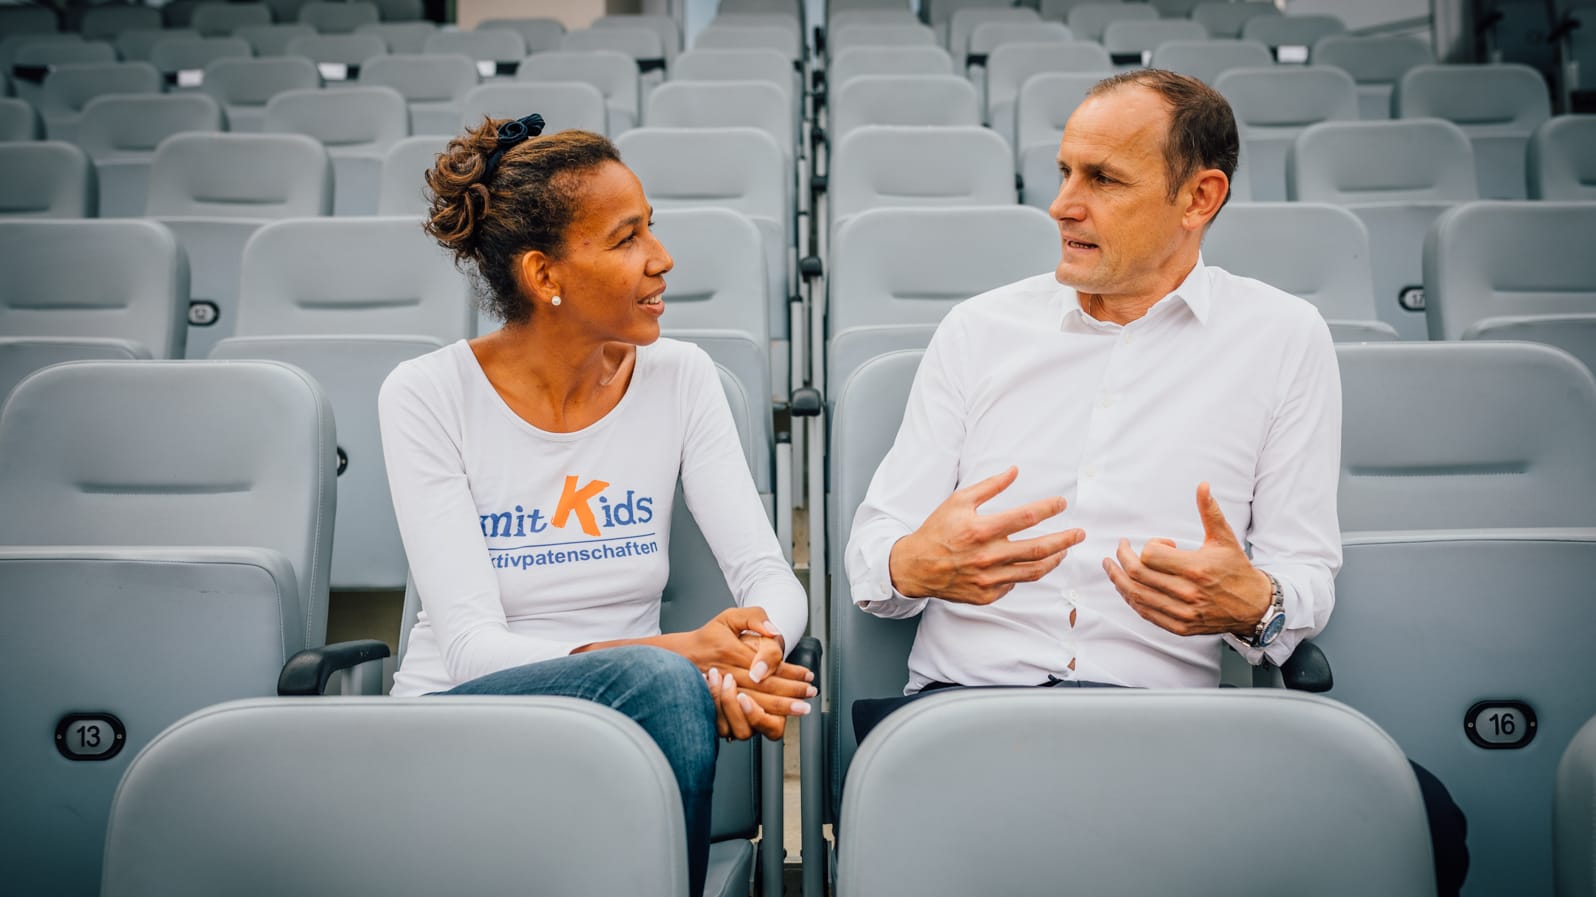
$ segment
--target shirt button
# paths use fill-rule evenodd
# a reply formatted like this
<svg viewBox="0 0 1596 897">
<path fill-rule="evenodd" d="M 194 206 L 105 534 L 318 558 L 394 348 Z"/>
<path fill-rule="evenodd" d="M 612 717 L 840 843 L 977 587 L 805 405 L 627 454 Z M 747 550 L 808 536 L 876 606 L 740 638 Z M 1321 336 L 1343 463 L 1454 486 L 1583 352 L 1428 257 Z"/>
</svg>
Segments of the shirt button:
<svg viewBox="0 0 1596 897">
<path fill-rule="evenodd" d="M 1095 478 L 1097 475 L 1097 469 L 1096 465 L 1088 465 L 1084 468 L 1083 472 L 1086 478 L 1091 479 Z"/>
<path fill-rule="evenodd" d="M 1127 331 L 1122 334 L 1121 342 L 1126 345 L 1130 345 L 1135 341 L 1135 337 L 1133 333 Z"/>
<path fill-rule="evenodd" d="M 1112 407 L 1116 401 L 1116 396 L 1113 394 L 1104 394 L 1100 400 L 1100 407 L 1107 409 Z"/>
</svg>

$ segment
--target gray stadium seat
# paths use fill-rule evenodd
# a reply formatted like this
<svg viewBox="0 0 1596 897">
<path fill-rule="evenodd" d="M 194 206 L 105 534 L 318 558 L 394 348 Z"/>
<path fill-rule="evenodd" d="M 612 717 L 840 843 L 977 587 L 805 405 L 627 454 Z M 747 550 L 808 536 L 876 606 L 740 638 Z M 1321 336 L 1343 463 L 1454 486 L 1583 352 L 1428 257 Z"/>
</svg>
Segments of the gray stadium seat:
<svg viewBox="0 0 1596 897">
<path fill-rule="evenodd" d="M 1596 713 L 1596 691 L 1585 660 L 1586 635 L 1596 623 L 1596 605 L 1587 600 L 1590 570 L 1596 567 L 1596 528 L 1479 530 L 1344 535 L 1344 562 L 1336 583 L 1336 609 L 1317 642 L 1335 667 L 1335 686 L 1325 695 L 1362 712 L 1390 733 L 1405 753 L 1443 781 L 1467 816 L 1470 865 L 1465 894 L 1552 894 L 1552 802 L 1557 761 L 1579 725 Z M 1507 631 L 1536 631 L 1534 643 L 1502 636 Z M 1503 748 L 1527 733 L 1534 737 L 1520 750 Z M 1455 516 L 1443 525 L 1457 528 L 1469 517 Z M 1481 463 L 1500 457 L 1469 453 Z"/>
<path fill-rule="evenodd" d="M 773 83 L 787 94 L 797 125 L 801 125 L 804 116 L 801 74 L 795 70 L 790 58 L 780 51 L 764 47 L 748 47 L 731 49 L 694 49 L 679 56 L 673 65 L 671 74 L 672 80 L 687 81 L 734 81 L 749 80 Z"/>
<path fill-rule="evenodd" d="M 1467 136 L 1453 124 L 1435 119 L 1396 121 L 1327 122 L 1308 127 L 1299 137 L 1286 157 L 1288 199 L 1339 204 L 1356 213 L 1369 229 L 1374 269 L 1378 318 L 1394 326 L 1403 339 L 1422 340 L 1428 336 L 1423 319 L 1422 246 L 1431 221 L 1452 204 L 1476 198 L 1473 157 Z"/>
<path fill-rule="evenodd" d="M 376 4 L 359 0 L 347 0 L 343 2 L 324 2 L 313 0 L 300 6 L 297 21 L 315 28 L 318 33 L 326 35 L 349 34 L 360 25 L 378 22 L 380 17 Z"/>
<path fill-rule="evenodd" d="M 1294 15 L 1280 16 L 1259 16 L 1247 21 L 1241 31 L 1242 39 L 1257 41 L 1266 45 L 1283 57 L 1282 62 L 1308 62 L 1311 49 L 1320 39 L 1347 31 L 1344 21 L 1332 15 Z M 1301 54 L 1297 59 L 1286 58 L 1282 51 L 1293 47 Z"/>
<path fill-rule="evenodd" d="M 24 100 L 10 97 L 0 97 L 0 142 L 31 141 L 41 139 L 43 135 L 43 126 L 42 121 L 34 107 Z"/>
<path fill-rule="evenodd" d="M 1055 44 L 1055 58 L 1058 44 L 1074 43 L 1074 36 L 1066 26 L 1056 22 L 1029 23 L 1001 22 L 986 22 L 975 27 L 971 34 L 965 59 L 969 64 L 967 73 L 983 98 L 983 108 L 990 108 L 985 99 L 988 93 L 986 83 L 993 54 L 1008 45 Z M 1061 58 L 1052 65 L 1068 65 Z"/>
<path fill-rule="evenodd" d="M 1240 38 L 1247 22 L 1256 17 L 1282 15 L 1274 3 L 1263 0 L 1252 2 L 1231 2 L 1227 0 L 1207 0 L 1195 4 L 1190 13 L 1190 18 L 1203 25 L 1213 38 Z"/>
<path fill-rule="evenodd" d="M 1099 72 L 1047 72 L 1031 76 L 1021 88 L 1015 107 L 1018 128 L 1015 141 L 1018 155 L 1018 169 L 1023 185 L 1021 200 L 1024 204 L 1046 210 L 1058 194 L 1062 179 L 1058 168 L 1057 159 L 1065 124 L 1091 88 L 1105 75 Z"/>
<path fill-rule="evenodd" d="M 479 68 L 474 60 L 462 54 L 414 55 L 377 56 L 362 66 L 359 81 L 362 85 L 390 87 L 405 96 L 410 118 L 409 132 L 415 135 L 454 135 L 460 131 L 461 102 L 466 94 L 480 83 Z"/>
<path fill-rule="evenodd" d="M 274 22 L 298 24 L 297 19 L 302 8 L 307 4 L 308 0 L 263 0 L 271 8 Z"/>
<path fill-rule="evenodd" d="M 233 332 L 243 248 L 249 237 L 268 219 L 332 214 L 333 193 L 332 163 L 326 149 L 312 138 L 296 134 L 187 134 L 172 135 L 157 148 L 151 171 L 146 214 L 171 228 L 188 255 L 191 275 L 187 358 L 205 358 L 215 343 Z"/>
<path fill-rule="evenodd" d="M 827 52 L 834 53 L 852 47 L 900 46 L 926 46 L 938 44 L 936 36 L 931 28 L 918 24 L 870 24 L 863 23 L 836 26 L 828 29 Z"/>
<path fill-rule="evenodd" d="M 57 141 L 29 141 L 0 144 L 0 219 L 23 218 L 72 218 L 93 217 L 97 208 L 97 185 L 93 163 L 85 152 L 73 144 Z"/>
<path fill-rule="evenodd" d="M 833 231 L 849 216 L 871 208 L 898 206 L 935 207 L 1009 204 L 1015 202 L 1015 180 L 1011 151 L 999 136 L 981 127 L 914 127 L 873 125 L 856 128 L 835 144 L 828 186 L 830 225 Z"/>
<path fill-rule="evenodd" d="M 1207 40 L 1208 34 L 1201 24 L 1181 19 L 1151 19 L 1147 20 L 1120 20 L 1109 23 L 1103 31 L 1102 43 L 1116 61 L 1134 68 L 1139 68 L 1150 63 L 1152 55 L 1159 46 L 1169 41 L 1184 41 Z"/>
<path fill-rule="evenodd" d="M 405 215 L 419 216 L 427 214 L 428 204 L 425 195 L 424 174 L 435 165 L 437 155 L 444 151 L 451 137 L 437 135 L 422 135 L 403 139 L 392 145 L 382 161 L 377 213 L 382 216 Z"/>
<path fill-rule="evenodd" d="M 1333 338 L 1339 342 L 1383 341 L 1399 339 L 1395 328 L 1377 319 L 1368 230 L 1355 215 L 1341 207 L 1317 203 L 1234 203 L 1227 205 L 1210 225 L 1202 247 L 1206 262 L 1242 276 L 1255 278 L 1313 303 L 1327 320 Z"/>
<path fill-rule="evenodd" d="M 225 130 L 225 120 L 221 107 L 212 97 L 199 93 L 180 94 L 102 95 L 83 108 L 77 143 L 95 162 L 99 201 L 98 214 L 102 218 L 142 216 L 145 208 L 150 166 L 156 148 L 164 138 L 180 132 Z"/>
<path fill-rule="evenodd" d="M 0 416 L 0 505 L 45 512 L 0 516 L 0 594 L 15 625 L 2 640 L 13 668 L 0 687 L 11 721 L 0 733 L 0 757 L 12 782 L 0 819 L 9 888 L 19 893 L 97 895 L 107 818 L 119 777 L 136 753 L 179 716 L 222 700 L 274 694 L 283 663 L 302 647 L 321 645 L 326 623 L 327 569 L 333 508 L 332 415 L 318 388 L 300 371 L 269 363 L 213 364 L 177 361 L 78 361 L 41 370 L 16 387 Z M 97 751 L 87 762 L 67 760 L 64 748 Z"/>
<path fill-rule="evenodd" d="M 463 55 L 471 58 L 479 68 L 479 74 L 485 78 L 513 74 L 515 68 L 528 54 L 524 41 L 518 32 L 502 29 L 482 29 L 471 31 L 439 31 L 428 37 L 422 51 L 427 54 Z"/>
<path fill-rule="evenodd" d="M 851 79 L 835 90 L 828 103 L 831 120 L 828 136 L 834 141 L 840 140 L 856 128 L 867 125 L 977 127 L 982 125 L 977 92 L 966 78 L 951 75 L 866 75 Z"/>
<path fill-rule="evenodd" d="M 40 6 L 27 6 L 19 4 L 0 7 L 0 34 L 8 35 L 34 33 L 52 33 L 58 31 L 59 25 L 56 12 L 52 8 Z"/>
<path fill-rule="evenodd" d="M 154 46 L 161 41 L 174 38 L 195 39 L 202 37 L 198 32 L 188 29 L 136 29 L 123 32 L 115 37 L 114 44 L 119 58 L 124 61 L 149 61 Z"/>
<path fill-rule="evenodd" d="M 1310 49 L 1310 63 L 1318 65 L 1339 67 L 1348 72 L 1358 85 L 1361 119 L 1378 120 L 1392 117 L 1392 94 L 1397 83 L 1409 69 L 1433 63 L 1434 57 L 1429 47 L 1417 38 L 1402 36 L 1360 36 L 1337 34 L 1321 38 Z"/>
<path fill-rule="evenodd" d="M 646 894 L 687 897 L 685 837 L 675 778 L 657 746 L 639 726 L 605 706 L 570 698 L 453 697 L 238 701 L 195 713 L 169 729 L 132 763 L 118 797 L 107 840 L 104 897 L 142 897 L 244 890 L 253 893 L 313 893 L 339 882 L 357 882 L 395 897 L 416 897 L 458 889 L 464 881 L 486 893 L 510 893 L 536 880 L 540 894 Z M 435 849 L 408 851 L 425 819 L 452 820 L 430 838 Z M 315 732 L 319 746 L 313 764 L 302 755 L 306 732 Z M 274 833 L 274 837 L 236 837 L 237 832 Z"/>
<path fill-rule="evenodd" d="M 482 20 L 476 27 L 480 30 L 499 28 L 513 30 L 521 34 L 529 54 L 559 49 L 561 41 L 566 32 L 565 26 L 556 18 L 495 18 Z"/>
<path fill-rule="evenodd" d="M 1251 179 L 1252 197 L 1258 201 L 1286 200 L 1285 160 L 1292 143 L 1305 127 L 1320 122 L 1358 119 L 1357 92 L 1352 78 L 1340 69 L 1325 67 L 1256 68 L 1252 69 L 1231 69 L 1220 75 L 1212 86 L 1230 102 L 1241 132 L 1242 150 Z"/>
<path fill-rule="evenodd" d="M 992 5 L 962 7 L 952 13 L 948 26 L 948 47 L 950 55 L 956 60 L 961 72 L 969 61 L 971 33 L 980 25 L 998 23 L 1041 26 L 1040 16 L 1035 8 Z"/>
<path fill-rule="evenodd" d="M 188 273 L 186 259 L 171 233 L 152 221 L 0 221 L 0 265 L 7 273 L 0 281 L 0 393 L 0 406 L 11 389 L 33 370 L 62 361 L 96 358 L 182 358 L 187 326 Z"/>
<path fill-rule="evenodd" d="M 1398 345 L 1338 346 L 1344 407 L 1339 513 L 1343 532 L 1458 529 L 1521 529 L 1592 526 L 1596 515 L 1596 411 L 1596 380 L 1574 358 L 1557 349 L 1528 343 L 1415 343 Z M 1448 594 L 1438 588 L 1426 590 L 1437 597 Z"/>
<path fill-rule="evenodd" d="M 1530 198 L 1569 201 L 1596 201 L 1596 114 L 1551 117 L 1539 127 L 1532 136 L 1527 153 L 1528 194 Z"/>
<path fill-rule="evenodd" d="M 804 47 L 801 35 L 785 25 L 775 24 L 734 24 L 717 21 L 700 32 L 694 42 L 693 50 L 729 49 L 765 49 L 780 53 L 791 64 L 803 58 Z"/>
<path fill-rule="evenodd" d="M 949 75 L 954 73 L 954 64 L 948 53 L 940 47 L 925 45 L 918 46 L 856 47 L 834 51 L 826 71 L 829 89 L 835 91 L 853 77 L 872 74 L 911 75 Z"/>
<path fill-rule="evenodd" d="M 1463 129 L 1473 144 L 1480 197 L 1484 199 L 1522 199 L 1526 196 L 1525 155 L 1530 134 L 1552 114 L 1547 88 L 1539 73 L 1527 66 L 1509 64 L 1472 66 L 1417 66 L 1403 75 L 1392 98 L 1395 117 L 1406 118 L 1428 117 L 1449 120 Z"/>
<path fill-rule="evenodd" d="M 0 38 L 0 60 L 6 73 L 11 76 L 16 95 L 31 102 L 38 103 L 42 94 L 41 82 L 51 69 L 62 65 L 115 62 L 116 49 L 108 42 L 86 41 L 79 34 L 24 34 Z"/>
<path fill-rule="evenodd" d="M 586 130 L 602 134 L 606 132 L 608 114 L 603 94 L 590 84 L 571 82 L 532 83 L 528 82 L 484 84 L 472 89 L 461 102 L 461 124 L 464 130 L 480 126 L 484 118 L 503 119 L 517 119 L 535 111 L 543 115 L 548 123 L 544 134 L 573 129 Z"/>
<path fill-rule="evenodd" d="M 247 42 L 235 37 L 216 38 L 170 38 L 155 45 L 152 49 L 150 61 L 164 77 L 169 85 L 178 88 L 193 88 L 202 85 L 203 70 L 211 62 L 220 59 L 253 57 L 253 50 Z M 194 76 L 186 73 L 200 73 L 199 79 L 194 81 Z"/>
<path fill-rule="evenodd" d="M 789 113 L 788 92 L 769 82 L 669 82 L 655 89 L 646 99 L 643 123 L 651 127 L 755 127 L 770 133 L 791 160 L 795 145 L 794 121 Z"/>
<path fill-rule="evenodd" d="M 1522 201 L 1469 203 L 1449 209 L 1436 220 L 1425 242 L 1423 263 L 1427 317 L 1431 339 L 1522 340 L 1551 344 L 1565 350 L 1596 371 L 1596 257 L 1589 251 L 1591 234 L 1596 232 L 1596 203 Z"/>
<path fill-rule="evenodd" d="M 621 52 L 632 57 L 638 63 L 646 93 L 649 87 L 660 84 L 664 77 L 666 61 L 664 46 L 658 34 L 652 28 L 611 26 L 602 28 L 590 28 L 569 32 L 561 38 L 559 49 L 569 51 L 609 50 Z"/>
<path fill-rule="evenodd" d="M 373 215 L 376 209 L 381 161 L 391 144 L 410 135 L 409 108 L 404 96 L 391 88 L 380 86 L 354 86 L 330 90 L 293 90 L 276 94 L 267 104 L 263 128 L 264 132 L 302 134 L 315 138 L 326 148 L 334 163 L 334 215 Z"/>
<path fill-rule="evenodd" d="M 363 64 L 370 59 L 387 53 L 387 44 L 375 34 L 311 34 L 294 38 L 288 42 L 284 55 L 305 57 L 315 63 L 323 79 L 329 83 L 356 79 Z"/>
<path fill-rule="evenodd" d="M 98 96 L 111 93 L 130 94 L 159 94 L 163 84 L 159 72 L 148 63 L 134 62 L 126 63 L 106 62 L 56 65 L 45 78 L 38 106 L 51 140 L 75 140 L 81 112 L 88 102 Z"/>
<path fill-rule="evenodd" d="M 1006 0 L 927 0 L 921 6 L 921 17 L 939 31 L 945 40 L 951 40 L 951 24 L 954 17 L 961 12 L 1012 8 Z"/>
<path fill-rule="evenodd" d="M 1159 18 L 1158 11 L 1149 4 L 1143 3 L 1108 2 L 1090 2 L 1073 5 L 1069 10 L 1065 23 L 1078 39 L 1101 42 L 1106 29 L 1111 23 L 1121 21 L 1150 20 Z"/>
<path fill-rule="evenodd" d="M 134 29 L 160 29 L 163 24 L 159 9 L 146 6 L 120 6 L 108 4 L 89 8 L 83 11 L 78 30 L 86 40 L 98 40 L 111 39 L 123 31 Z"/>
<path fill-rule="evenodd" d="M 437 24 L 425 21 L 405 21 L 393 22 L 385 21 L 380 23 L 360 25 L 356 29 L 354 34 L 371 34 L 382 38 L 391 54 L 417 55 L 423 53 L 426 40 L 438 31 Z"/>
<path fill-rule="evenodd" d="M 531 55 L 520 62 L 516 75 L 518 81 L 543 82 L 573 81 L 592 85 L 602 93 L 606 104 L 607 133 L 616 136 L 636 126 L 641 116 L 641 94 L 639 70 L 636 61 L 626 54 L 611 50 L 569 51 L 554 50 Z"/>
<path fill-rule="evenodd" d="M 1262 68 L 1272 65 L 1274 61 L 1268 47 L 1256 41 L 1225 39 L 1211 39 L 1202 41 L 1167 41 L 1153 50 L 1150 66 L 1194 77 L 1211 86 L 1223 72 L 1233 68 Z"/>
<path fill-rule="evenodd" d="M 373 0 L 379 11 L 379 17 L 382 22 L 401 23 L 410 23 L 421 19 L 423 15 L 423 3 L 419 0 Z"/>
<path fill-rule="evenodd" d="M 828 279 L 829 369 L 826 380 L 832 390 L 845 389 L 851 375 L 874 356 L 901 349 L 923 348 L 947 311 L 961 301 L 1003 285 L 1050 270 L 1057 265 L 1060 248 L 1057 227 L 1044 213 L 1022 206 L 943 209 L 878 208 L 852 216 L 835 232 L 833 258 Z M 845 532 L 852 514 L 837 518 Z"/>
<path fill-rule="evenodd" d="M 300 37 L 314 36 L 317 32 L 309 26 L 291 22 L 277 24 L 244 26 L 235 29 L 234 36 L 244 40 L 250 44 L 257 57 L 277 57 L 295 55 L 290 52 L 290 45 Z"/>
<path fill-rule="evenodd" d="M 855 759 L 838 821 L 837 897 L 948 897 L 978 893 L 1016 894 L 1053 893 L 1065 876 L 1072 891 L 1104 895 L 1220 892 L 1217 883 L 1235 874 L 1231 846 L 1245 843 L 1265 856 L 1292 856 L 1291 862 L 1250 864 L 1243 883 L 1229 882 L 1229 893 L 1330 897 L 1347 893 L 1432 894 L 1434 879 L 1427 820 L 1417 780 L 1397 745 L 1370 720 L 1330 700 L 1272 690 L 1145 691 L 1106 689 L 1032 689 L 939 696 L 897 711 L 871 734 Z M 1233 782 L 1254 775 L 1291 782 L 1294 797 L 1312 810 L 1288 826 L 1274 813 L 1232 803 Z M 1061 832 L 1061 817 L 1085 820 Z M 1335 849 L 1300 850 L 1303 840 Z M 1158 862 L 1136 862 L 1143 851 Z"/>
<path fill-rule="evenodd" d="M 250 2 L 206 2 L 196 5 L 188 25 L 203 36 L 232 36 L 236 29 L 250 25 L 269 25 L 272 21 L 271 9 L 265 4 Z"/>
<path fill-rule="evenodd" d="M 378 431 L 376 395 L 382 383 L 397 364 L 471 336 L 474 320 L 470 282 L 412 217 L 347 219 L 316 218 L 275 221 L 261 227 L 244 247 L 235 334 L 217 343 L 209 354 L 213 360 L 264 359 L 292 364 L 311 375 L 322 387 L 337 419 L 338 497 L 330 582 L 335 589 L 399 589 L 404 587 L 407 566 L 394 515 Z"/>
<path fill-rule="evenodd" d="M 259 59 L 221 59 L 206 65 L 201 88 L 223 105 L 230 132 L 260 132 L 264 126 L 266 105 L 275 94 L 291 90 L 320 87 L 321 80 L 314 64 L 307 59 L 296 57 L 278 57 Z"/>
<path fill-rule="evenodd" d="M 1558 766 L 1554 804 L 1554 857 L 1556 865 L 1556 892 L 1559 897 L 1588 897 L 1596 892 L 1596 721 L 1583 726 L 1571 741 Z"/>
<path fill-rule="evenodd" d="M 1090 74 L 1095 76 L 1093 83 L 1114 73 L 1111 57 L 1099 44 L 1088 42 L 1007 44 L 996 49 L 988 59 L 985 77 L 987 122 L 1014 147 L 1017 155 L 1028 145 L 1027 136 L 1018 123 L 1018 101 L 1022 88 L 1034 76 L 1046 73 Z M 1046 110 L 1033 106 L 1033 114 L 1047 113 L 1041 117 L 1056 122 L 1060 133 L 1070 110 Z"/>
<path fill-rule="evenodd" d="M 672 64 L 682 49 L 681 25 L 671 15 L 630 13 L 628 14 L 607 14 L 594 19 L 590 27 L 594 29 L 616 28 L 625 30 L 638 29 L 651 31 L 658 36 L 668 66 Z"/>
</svg>

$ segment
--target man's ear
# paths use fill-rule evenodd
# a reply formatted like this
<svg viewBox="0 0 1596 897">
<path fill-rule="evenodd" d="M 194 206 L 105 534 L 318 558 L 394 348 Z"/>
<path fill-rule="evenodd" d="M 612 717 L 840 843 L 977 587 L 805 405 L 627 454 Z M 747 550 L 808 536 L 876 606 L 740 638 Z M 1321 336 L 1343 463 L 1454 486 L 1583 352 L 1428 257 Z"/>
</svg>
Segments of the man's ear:
<svg viewBox="0 0 1596 897">
<path fill-rule="evenodd" d="M 546 301 L 560 294 L 559 284 L 554 270 L 554 260 L 539 250 L 529 250 L 516 259 L 514 266 L 517 281 L 524 295 L 532 302 Z"/>
<path fill-rule="evenodd" d="M 1229 178 L 1219 169 L 1203 169 L 1194 174 L 1189 182 L 1187 192 L 1188 200 L 1183 224 L 1193 230 L 1201 230 L 1212 220 L 1224 203 L 1230 188 Z"/>
</svg>

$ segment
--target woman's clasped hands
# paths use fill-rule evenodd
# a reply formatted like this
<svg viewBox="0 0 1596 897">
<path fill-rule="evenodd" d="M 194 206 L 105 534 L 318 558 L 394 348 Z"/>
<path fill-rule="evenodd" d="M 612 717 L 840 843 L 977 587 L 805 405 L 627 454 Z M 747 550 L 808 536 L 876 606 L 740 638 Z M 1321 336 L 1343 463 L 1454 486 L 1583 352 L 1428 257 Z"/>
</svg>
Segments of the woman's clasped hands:
<svg viewBox="0 0 1596 897">
<path fill-rule="evenodd" d="M 812 707 L 806 700 L 817 695 L 810 670 L 784 661 L 785 639 L 760 607 L 726 609 L 698 630 L 682 634 L 688 641 L 681 652 L 703 671 L 716 705 L 718 735 L 741 741 L 758 734 L 774 741 L 783 737 L 787 717 L 808 715 Z"/>
</svg>

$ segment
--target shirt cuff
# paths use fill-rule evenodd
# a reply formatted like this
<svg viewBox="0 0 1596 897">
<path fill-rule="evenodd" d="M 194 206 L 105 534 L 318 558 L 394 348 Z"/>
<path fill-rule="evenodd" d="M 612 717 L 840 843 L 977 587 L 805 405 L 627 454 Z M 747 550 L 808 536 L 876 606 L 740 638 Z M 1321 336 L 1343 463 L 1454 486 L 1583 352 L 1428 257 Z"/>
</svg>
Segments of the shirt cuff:
<svg viewBox="0 0 1596 897">
<path fill-rule="evenodd" d="M 1258 666 L 1266 658 L 1276 666 L 1282 665 L 1291 655 L 1297 644 L 1313 630 L 1313 618 L 1306 600 L 1296 586 L 1289 579 L 1271 573 L 1280 584 L 1286 623 L 1285 627 L 1271 644 L 1265 648 L 1252 647 L 1248 641 L 1229 633 L 1222 635 L 1226 642 L 1251 665 Z"/>
</svg>

